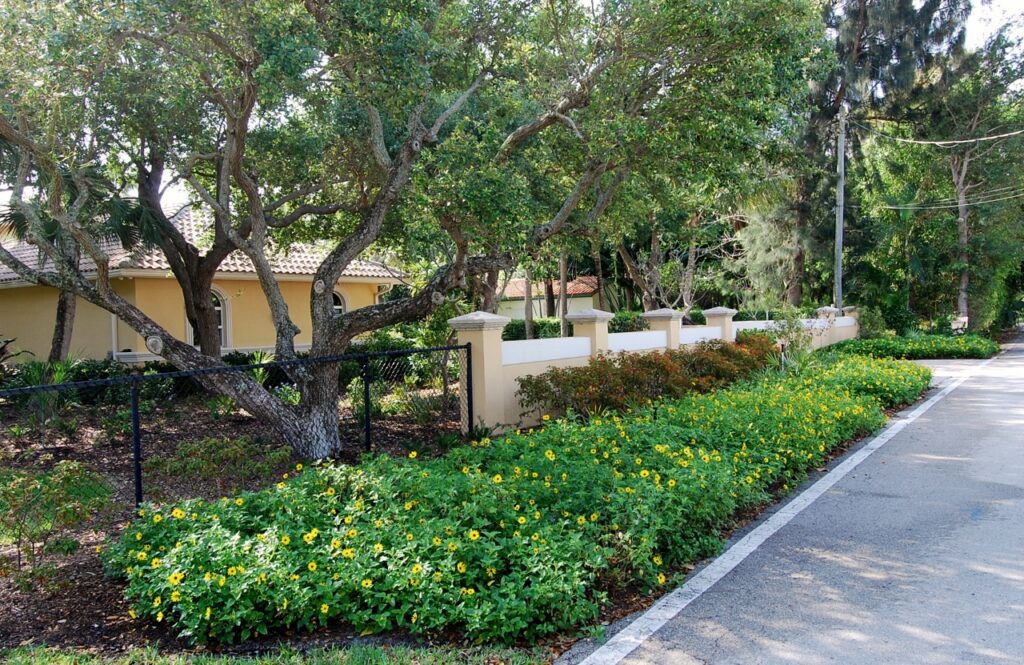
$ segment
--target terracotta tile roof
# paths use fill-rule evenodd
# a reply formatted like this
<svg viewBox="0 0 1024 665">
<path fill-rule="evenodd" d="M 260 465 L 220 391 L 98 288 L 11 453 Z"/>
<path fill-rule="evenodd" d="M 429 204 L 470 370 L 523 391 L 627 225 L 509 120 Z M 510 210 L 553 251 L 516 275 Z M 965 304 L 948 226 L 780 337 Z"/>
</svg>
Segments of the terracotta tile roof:
<svg viewBox="0 0 1024 665">
<path fill-rule="evenodd" d="M 327 250 L 310 244 L 297 244 L 290 246 L 286 252 L 272 254 L 270 259 L 276 273 L 284 275 L 313 275 Z M 110 258 L 111 270 L 151 270 L 162 273 L 170 272 L 170 266 L 162 252 L 158 248 L 145 252 L 129 252 L 123 249 L 115 242 L 103 241 L 101 246 Z M 188 241 L 202 248 L 204 235 L 208 234 L 212 225 L 212 218 L 207 214 L 192 212 L 186 208 L 171 220 Z M 379 262 L 355 259 L 343 272 L 342 278 L 366 278 L 397 279 L 405 276 L 403 272 Z M 51 265 L 48 259 L 42 258 L 37 247 L 25 243 L 4 241 L 4 246 L 18 259 L 32 268 L 47 268 Z M 219 268 L 220 273 L 256 273 L 250 260 L 243 252 L 235 251 L 224 260 Z M 0 284 L 20 281 L 19 277 L 7 265 L 0 264 Z M 86 274 L 94 272 L 96 267 L 90 259 L 83 257 L 81 267 Z"/>
<path fill-rule="evenodd" d="M 567 297 L 590 296 L 597 292 L 597 276 L 584 275 L 568 282 L 567 287 Z M 525 299 L 525 279 L 516 278 L 509 281 L 504 293 L 504 300 Z M 532 287 L 534 299 L 544 297 L 544 287 L 543 282 L 535 282 Z M 558 280 L 553 280 L 553 290 L 556 297 L 560 294 L 560 285 Z"/>
</svg>

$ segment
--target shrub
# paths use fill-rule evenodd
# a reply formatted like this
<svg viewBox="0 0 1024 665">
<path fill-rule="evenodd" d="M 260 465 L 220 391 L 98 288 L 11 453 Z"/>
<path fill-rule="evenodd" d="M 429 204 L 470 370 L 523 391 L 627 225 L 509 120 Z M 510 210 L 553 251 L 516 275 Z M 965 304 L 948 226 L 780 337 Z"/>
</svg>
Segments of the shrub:
<svg viewBox="0 0 1024 665">
<path fill-rule="evenodd" d="M 545 318 L 538 317 L 533 319 L 534 329 L 534 338 L 556 338 L 561 336 L 561 328 L 560 319 L 556 317 Z M 520 319 L 513 319 L 504 328 L 502 334 L 503 341 L 518 341 L 526 339 L 525 330 L 525 321 Z M 572 325 L 570 322 L 569 327 L 569 334 L 572 335 Z"/>
<path fill-rule="evenodd" d="M 845 387 L 838 378 L 823 386 L 786 378 L 742 385 L 707 395 L 692 395 L 626 416 L 600 417 L 585 423 L 552 420 L 542 431 L 483 440 L 432 460 L 367 457 L 359 467 L 325 464 L 302 468 L 270 489 L 212 502 L 195 500 L 164 507 L 146 506 L 120 539 L 104 552 L 108 570 L 127 579 L 126 593 L 138 615 L 168 624 L 188 639 L 223 642 L 284 629 L 310 629 L 341 618 L 366 633 L 397 629 L 423 634 L 457 630 L 471 639 L 527 639 L 568 629 L 595 617 L 609 579 L 652 587 L 668 584 L 670 570 L 720 548 L 720 533 L 736 510 L 764 502 L 774 490 L 784 491 L 822 461 L 835 445 L 876 428 L 885 420 L 868 381 Z"/>
<path fill-rule="evenodd" d="M 864 355 L 882 358 L 911 359 L 960 358 L 990 358 L 999 351 L 999 344 L 987 338 L 972 334 L 955 336 L 931 335 L 920 335 L 909 337 L 900 337 L 847 340 L 831 347 L 834 351 L 841 353 Z"/>
<path fill-rule="evenodd" d="M 649 322 L 642 316 L 643 312 L 626 310 L 620 310 L 615 313 L 613 318 L 609 321 L 608 326 L 609 333 L 618 333 L 644 331 L 649 329 Z"/>
<path fill-rule="evenodd" d="M 821 385 L 829 386 L 836 390 L 848 389 L 858 394 L 869 395 L 878 399 L 883 406 L 894 407 L 911 402 L 929 386 L 932 372 L 927 367 L 902 361 L 853 355 L 836 357 L 823 366 L 809 367 L 798 380 L 802 382 L 809 380 Z"/>
<path fill-rule="evenodd" d="M 584 367 L 553 368 L 539 375 L 521 377 L 519 381 L 519 401 L 527 412 L 539 410 L 557 414 L 572 413 L 585 417 L 611 411 L 620 412 L 663 398 L 679 397 L 689 392 L 702 392 L 723 386 L 747 375 L 764 364 L 774 345 L 762 335 L 748 335 L 735 345 L 717 341 L 706 342 L 691 348 L 642 354 L 603 355 L 593 359 Z"/>
<path fill-rule="evenodd" d="M 0 540 L 7 540 L 15 546 L 18 570 L 26 562 L 33 571 L 40 562 L 40 557 L 56 537 L 61 539 L 67 530 L 81 524 L 96 513 L 109 507 L 112 491 L 104 480 L 77 462 L 60 461 L 47 473 L 36 473 L 4 470 L 0 478 Z"/>
</svg>

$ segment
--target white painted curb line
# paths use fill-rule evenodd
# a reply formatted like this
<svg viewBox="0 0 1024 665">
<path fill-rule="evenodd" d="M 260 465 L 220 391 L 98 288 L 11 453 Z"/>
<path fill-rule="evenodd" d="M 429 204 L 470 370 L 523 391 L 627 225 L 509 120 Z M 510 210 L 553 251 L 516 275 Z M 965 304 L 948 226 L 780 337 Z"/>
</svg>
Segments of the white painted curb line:
<svg viewBox="0 0 1024 665">
<path fill-rule="evenodd" d="M 617 665 L 654 633 L 675 617 L 686 607 L 729 573 L 767 540 L 872 454 L 977 372 L 999 357 L 1001 353 L 963 372 L 945 387 L 904 417 L 890 423 L 874 438 L 789 502 L 678 588 L 661 598 L 648 610 L 584 659 L 578 665 Z"/>
</svg>

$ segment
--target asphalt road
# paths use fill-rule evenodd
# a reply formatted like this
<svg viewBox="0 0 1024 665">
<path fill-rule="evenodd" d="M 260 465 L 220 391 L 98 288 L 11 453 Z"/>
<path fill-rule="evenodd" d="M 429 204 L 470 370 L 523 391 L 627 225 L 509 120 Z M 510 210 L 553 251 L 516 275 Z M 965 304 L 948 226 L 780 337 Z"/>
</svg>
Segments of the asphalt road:
<svg viewBox="0 0 1024 665">
<path fill-rule="evenodd" d="M 975 373 L 870 456 L 620 662 L 627 664 L 802 665 L 1024 663 L 1024 344 L 1014 344 L 1002 357 L 979 369 L 980 361 L 942 361 L 935 363 L 937 385 L 946 384 L 966 369 Z M 587 656 L 587 647 L 580 645 L 559 662 L 575 663 Z"/>
</svg>

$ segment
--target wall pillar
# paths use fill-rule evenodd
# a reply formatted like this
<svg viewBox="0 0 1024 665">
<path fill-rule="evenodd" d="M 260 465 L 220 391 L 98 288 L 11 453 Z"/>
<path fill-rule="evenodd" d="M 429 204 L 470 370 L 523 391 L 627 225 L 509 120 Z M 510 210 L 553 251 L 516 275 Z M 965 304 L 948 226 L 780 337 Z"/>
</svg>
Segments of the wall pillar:
<svg viewBox="0 0 1024 665">
<path fill-rule="evenodd" d="M 666 333 L 666 342 L 668 350 L 675 350 L 679 348 L 680 344 L 682 313 L 676 310 L 668 308 L 661 309 L 644 312 L 641 316 L 648 321 L 650 330 L 663 331 Z"/>
<path fill-rule="evenodd" d="M 725 307 L 716 307 L 702 311 L 706 320 L 706 325 L 721 328 L 721 339 L 728 342 L 735 342 L 735 332 L 733 326 L 733 317 L 737 314 L 737 310 L 732 309 Z"/>
<path fill-rule="evenodd" d="M 470 392 L 467 388 L 470 378 L 467 374 L 466 362 L 461 364 L 460 375 L 460 393 L 462 401 L 462 432 L 467 433 L 477 424 L 490 427 L 498 426 L 504 419 L 504 411 L 502 345 L 502 330 L 511 320 L 507 317 L 479 311 L 448 320 L 448 324 L 457 331 L 458 345 L 470 344 L 470 354 L 472 369 L 473 422 L 469 422 L 467 415 L 467 398 Z"/>
<path fill-rule="evenodd" d="M 836 316 L 842 313 L 840 309 L 830 306 L 824 306 L 816 310 L 817 319 L 826 321 L 826 328 L 814 336 L 812 344 L 815 348 L 819 348 L 832 345 L 837 341 L 836 336 Z"/>
<path fill-rule="evenodd" d="M 609 347 L 608 332 L 608 322 L 615 317 L 612 313 L 594 309 L 587 309 L 569 314 L 565 317 L 573 326 L 573 337 L 588 337 L 591 341 L 591 356 L 595 357 L 602 353 L 608 352 Z"/>
</svg>

